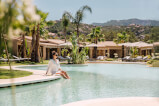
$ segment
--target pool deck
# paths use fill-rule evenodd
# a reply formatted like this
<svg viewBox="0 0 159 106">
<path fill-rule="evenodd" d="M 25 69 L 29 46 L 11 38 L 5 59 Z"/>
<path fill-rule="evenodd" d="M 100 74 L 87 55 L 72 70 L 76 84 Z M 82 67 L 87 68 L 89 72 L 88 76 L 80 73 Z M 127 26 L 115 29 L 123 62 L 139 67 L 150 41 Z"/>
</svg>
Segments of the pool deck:
<svg viewBox="0 0 159 106">
<path fill-rule="evenodd" d="M 42 82 L 47 81 L 55 80 L 61 78 L 60 76 L 46 76 L 45 73 L 46 71 L 39 70 L 25 69 L 24 69 L 17 68 L 22 66 L 12 66 L 12 69 L 15 70 L 19 70 L 33 72 L 33 74 L 29 76 L 17 78 L 13 78 L 12 80 L 10 79 L 0 79 L 0 87 L 7 87 L 13 85 L 11 84 L 15 85 L 19 85 L 30 84 Z M 8 66 L 3 66 L 1 67 L 0 68 L 6 69 L 10 69 L 9 68 Z M 24 65 L 27 66 L 35 66 L 35 65 Z M 36 67 L 37 66 L 39 65 L 36 65 Z"/>
<path fill-rule="evenodd" d="M 75 102 L 62 105 L 60 106 L 159 106 L 159 98 L 147 97 L 123 97 L 119 98 L 104 98 L 100 99 L 88 100 Z"/>
<path fill-rule="evenodd" d="M 146 62 L 129 62 L 115 61 L 87 61 L 87 63 L 99 63 L 112 64 L 142 64 L 146 65 L 148 63 Z"/>
</svg>

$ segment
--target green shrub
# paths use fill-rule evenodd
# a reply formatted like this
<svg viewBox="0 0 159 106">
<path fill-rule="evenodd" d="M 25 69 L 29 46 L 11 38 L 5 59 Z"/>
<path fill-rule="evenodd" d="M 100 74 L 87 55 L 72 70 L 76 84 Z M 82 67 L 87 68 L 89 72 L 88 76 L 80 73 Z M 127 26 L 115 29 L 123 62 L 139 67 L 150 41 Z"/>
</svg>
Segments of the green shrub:
<svg viewBox="0 0 159 106">
<path fill-rule="evenodd" d="M 148 59 L 151 59 L 151 55 L 147 55 Z"/>
<path fill-rule="evenodd" d="M 152 63 L 152 66 L 155 67 L 159 67 L 159 61 L 156 61 Z"/>
<path fill-rule="evenodd" d="M 148 62 L 147 60 L 147 64 L 152 64 L 153 62 L 153 60 L 149 60 Z"/>
</svg>

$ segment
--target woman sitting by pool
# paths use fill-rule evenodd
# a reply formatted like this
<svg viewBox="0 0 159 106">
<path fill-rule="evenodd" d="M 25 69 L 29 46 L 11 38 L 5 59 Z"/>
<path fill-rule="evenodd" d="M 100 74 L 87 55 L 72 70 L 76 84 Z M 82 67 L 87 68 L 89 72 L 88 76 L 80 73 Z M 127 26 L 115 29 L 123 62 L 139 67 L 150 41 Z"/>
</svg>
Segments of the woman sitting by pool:
<svg viewBox="0 0 159 106">
<path fill-rule="evenodd" d="M 58 56 L 57 52 L 53 51 L 52 53 L 53 57 L 53 59 L 50 59 L 48 66 L 48 68 L 46 74 L 47 75 L 60 75 L 65 78 L 67 79 L 71 79 L 70 78 L 66 72 L 61 69 L 60 64 L 58 59 L 57 61 L 57 56 Z"/>
</svg>

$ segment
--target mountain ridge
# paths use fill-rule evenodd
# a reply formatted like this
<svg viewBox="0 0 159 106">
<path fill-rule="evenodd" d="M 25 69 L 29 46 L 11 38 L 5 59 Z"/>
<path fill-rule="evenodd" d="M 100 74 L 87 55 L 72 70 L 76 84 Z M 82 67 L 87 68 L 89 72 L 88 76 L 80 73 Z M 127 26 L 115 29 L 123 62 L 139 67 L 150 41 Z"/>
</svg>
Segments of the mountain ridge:
<svg viewBox="0 0 159 106">
<path fill-rule="evenodd" d="M 159 21 L 157 20 L 143 20 L 135 18 L 131 18 L 133 19 L 119 20 L 111 20 L 107 22 L 103 23 L 92 23 L 92 25 L 99 26 L 128 26 L 132 24 L 144 26 L 159 26 Z"/>
</svg>

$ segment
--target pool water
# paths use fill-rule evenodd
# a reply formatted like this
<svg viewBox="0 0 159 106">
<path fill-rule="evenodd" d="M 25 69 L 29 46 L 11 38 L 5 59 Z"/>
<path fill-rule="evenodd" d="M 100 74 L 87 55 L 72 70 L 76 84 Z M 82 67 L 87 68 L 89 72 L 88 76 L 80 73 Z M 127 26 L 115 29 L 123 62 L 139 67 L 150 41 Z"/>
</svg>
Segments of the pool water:
<svg viewBox="0 0 159 106">
<path fill-rule="evenodd" d="M 101 98 L 127 97 L 159 97 L 159 68 L 147 67 L 146 65 L 132 64 L 88 64 L 88 66 L 62 65 L 62 69 L 66 71 L 67 71 L 71 78 L 70 80 L 63 79 L 59 79 L 54 81 L 47 82 L 21 86 L 17 86 L 15 90 L 16 90 L 16 94 L 15 94 L 17 106 L 60 106 L 60 105 L 72 102 L 83 100 Z M 9 88 L 1 88 L 0 91 L 0 106 L 12 106 L 11 103 L 11 89 Z M 47 67 L 48 66 L 34 66 L 32 67 L 21 67 L 21 68 L 42 70 L 46 71 Z"/>
</svg>

